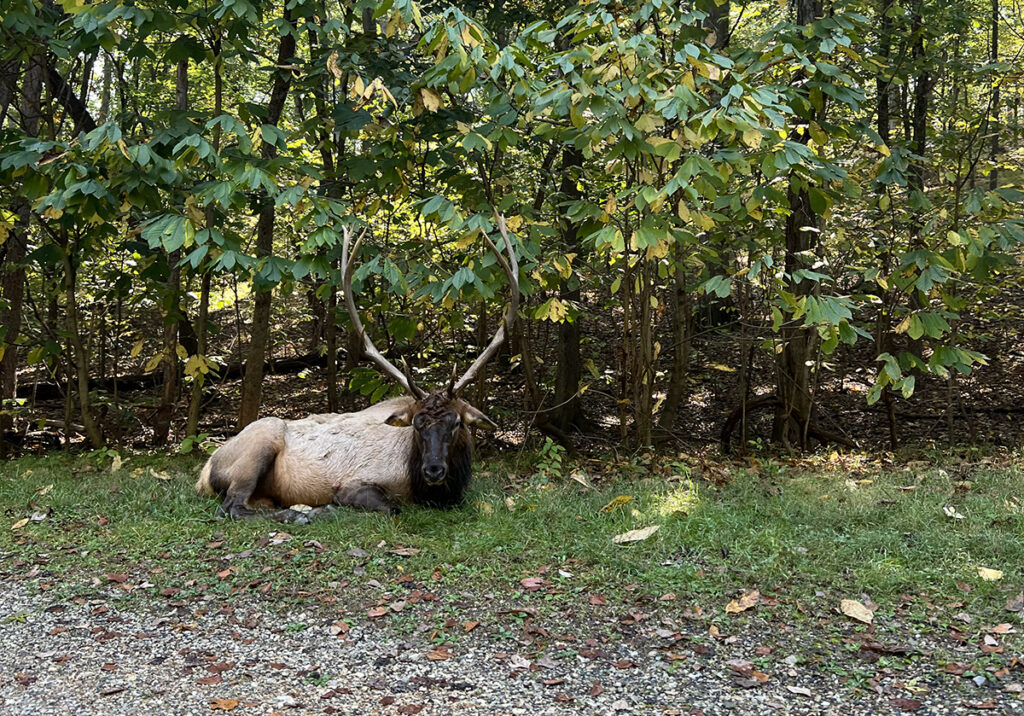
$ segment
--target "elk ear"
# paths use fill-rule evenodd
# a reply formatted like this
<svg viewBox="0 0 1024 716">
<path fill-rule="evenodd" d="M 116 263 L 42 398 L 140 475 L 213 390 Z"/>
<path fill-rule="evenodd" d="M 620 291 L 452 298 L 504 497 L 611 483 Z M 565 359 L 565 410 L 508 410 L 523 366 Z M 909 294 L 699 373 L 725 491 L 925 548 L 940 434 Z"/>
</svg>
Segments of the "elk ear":
<svg viewBox="0 0 1024 716">
<path fill-rule="evenodd" d="M 406 427 L 411 425 L 414 414 L 414 404 L 412 404 L 408 407 L 397 411 L 388 417 L 385 421 L 386 425 L 397 427 Z"/>
<path fill-rule="evenodd" d="M 488 430 L 495 430 L 499 426 L 479 410 L 466 403 L 462 414 L 462 418 L 465 425 L 469 427 L 477 427 Z"/>
</svg>

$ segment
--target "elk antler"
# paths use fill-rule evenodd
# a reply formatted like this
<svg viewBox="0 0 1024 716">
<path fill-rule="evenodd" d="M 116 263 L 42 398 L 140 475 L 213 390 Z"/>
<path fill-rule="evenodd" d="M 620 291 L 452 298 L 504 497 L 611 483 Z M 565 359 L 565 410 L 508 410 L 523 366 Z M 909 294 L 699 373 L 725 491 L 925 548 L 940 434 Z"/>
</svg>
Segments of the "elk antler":
<svg viewBox="0 0 1024 716">
<path fill-rule="evenodd" d="M 349 250 L 352 234 L 351 228 L 342 226 L 343 242 L 341 262 L 341 269 L 343 276 L 343 288 L 345 301 L 354 329 L 360 337 L 364 352 L 384 374 L 390 377 L 418 400 L 426 396 L 426 392 L 414 384 L 411 374 L 406 375 L 385 358 L 374 345 L 366 333 L 360 318 L 351 286 L 354 263 L 350 261 L 358 252 L 368 227 L 364 227 L 350 253 Z"/>
<path fill-rule="evenodd" d="M 510 334 L 517 314 L 520 297 L 518 275 L 518 264 L 511 239 L 507 231 L 504 216 L 495 212 L 498 228 L 503 238 L 508 256 L 507 261 L 487 234 L 483 232 L 483 238 L 505 272 L 510 286 L 510 300 L 503 319 L 490 343 L 460 378 L 449 385 L 449 393 L 456 394 L 475 379 L 482 368 L 494 355 Z"/>
</svg>

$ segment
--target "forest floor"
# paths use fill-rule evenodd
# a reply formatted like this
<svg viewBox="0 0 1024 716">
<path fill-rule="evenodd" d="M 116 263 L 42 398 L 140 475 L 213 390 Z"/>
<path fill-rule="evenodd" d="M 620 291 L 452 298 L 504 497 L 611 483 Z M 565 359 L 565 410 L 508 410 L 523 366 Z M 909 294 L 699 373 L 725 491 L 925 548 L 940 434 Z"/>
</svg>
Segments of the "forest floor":
<svg viewBox="0 0 1024 716">
<path fill-rule="evenodd" d="M 761 457 L 725 465 L 684 454 L 663 458 L 641 455 L 614 465 L 531 457 L 482 463 L 465 507 L 447 512 L 410 507 L 393 518 L 345 510 L 307 526 L 214 520 L 215 502 L 192 493 L 199 458 L 102 454 L 13 459 L 0 466 L 0 708 L 14 714 L 231 713 L 529 714 L 658 713 L 1024 713 L 1024 511 L 1019 454 L 975 451 L 965 454 L 945 453 L 898 465 L 837 453 L 797 462 Z"/>
</svg>

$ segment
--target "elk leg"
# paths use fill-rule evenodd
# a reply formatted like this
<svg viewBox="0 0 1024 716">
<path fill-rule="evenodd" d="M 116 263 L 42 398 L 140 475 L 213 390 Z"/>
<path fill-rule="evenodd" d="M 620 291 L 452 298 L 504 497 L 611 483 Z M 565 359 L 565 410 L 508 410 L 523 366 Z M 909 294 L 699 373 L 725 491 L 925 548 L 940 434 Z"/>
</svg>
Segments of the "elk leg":
<svg viewBox="0 0 1024 716">
<path fill-rule="evenodd" d="M 229 452 L 217 460 L 220 450 L 214 457 L 211 474 L 211 484 L 223 490 L 224 498 L 217 512 L 218 517 L 229 517 L 233 519 L 243 519 L 259 514 L 245 505 L 256 490 L 261 480 L 265 478 L 272 469 L 278 452 L 273 445 L 251 445 L 241 450 Z"/>
<path fill-rule="evenodd" d="M 399 507 L 389 500 L 384 492 L 379 486 L 370 484 L 357 484 L 338 488 L 335 492 L 333 500 L 335 505 L 352 507 L 357 509 L 382 512 L 388 514 L 398 514 Z"/>
</svg>

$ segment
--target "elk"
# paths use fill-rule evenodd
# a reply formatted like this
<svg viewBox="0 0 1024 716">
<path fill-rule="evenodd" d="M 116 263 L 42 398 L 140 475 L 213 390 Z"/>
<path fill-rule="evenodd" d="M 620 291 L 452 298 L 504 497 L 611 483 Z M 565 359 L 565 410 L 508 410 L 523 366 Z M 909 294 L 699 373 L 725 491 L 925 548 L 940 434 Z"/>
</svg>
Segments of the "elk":
<svg viewBox="0 0 1024 716">
<path fill-rule="evenodd" d="M 281 521 L 304 521 L 308 519 L 290 506 L 309 505 L 315 514 L 339 505 L 393 514 L 403 502 L 445 508 L 461 504 L 472 470 L 472 427 L 491 429 L 498 427 L 486 415 L 458 396 L 461 390 L 473 382 L 509 335 L 519 306 L 518 264 L 503 216 L 495 215 L 505 247 L 507 260 L 485 232 L 483 238 L 508 278 L 510 299 L 493 339 L 459 379 L 454 368 L 447 387 L 429 394 L 415 383 L 405 360 L 401 371 L 373 345 L 363 326 L 351 287 L 354 261 L 367 230 L 363 229 L 350 252 L 352 229 L 344 226 L 341 266 L 345 304 L 365 354 L 381 372 L 402 387 L 407 394 L 352 413 L 311 415 L 298 421 L 269 417 L 254 421 L 216 450 L 204 465 L 196 485 L 197 493 L 223 497 L 217 515 L 238 519 L 264 514 L 258 507 L 278 506 L 284 508 L 268 515 Z"/>
</svg>

